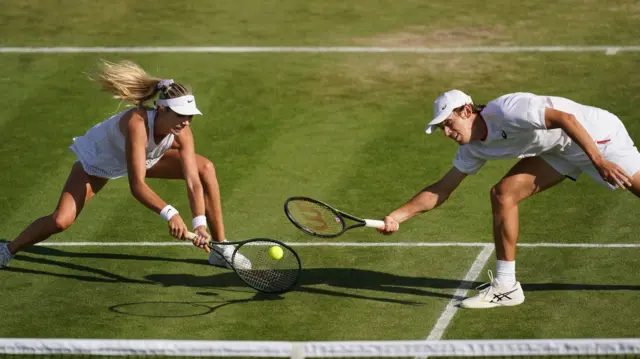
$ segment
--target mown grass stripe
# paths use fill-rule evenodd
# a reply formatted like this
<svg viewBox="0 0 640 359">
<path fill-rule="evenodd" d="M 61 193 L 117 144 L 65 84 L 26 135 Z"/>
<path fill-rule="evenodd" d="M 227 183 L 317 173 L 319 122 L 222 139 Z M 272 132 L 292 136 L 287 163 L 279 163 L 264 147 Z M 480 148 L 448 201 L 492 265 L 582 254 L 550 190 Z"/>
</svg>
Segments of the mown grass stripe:
<svg viewBox="0 0 640 359">
<path fill-rule="evenodd" d="M 465 46 L 457 47 L 376 47 L 354 46 L 312 46 L 304 47 L 282 46 L 164 46 L 100 47 L 0 47 L 0 53 L 142 53 L 525 53 L 548 52 L 603 52 L 608 55 L 614 55 L 620 52 L 640 52 L 640 46 L 627 46 L 607 45 L 605 46 L 475 46 L 469 47 Z"/>
<path fill-rule="evenodd" d="M 291 246 L 308 247 L 485 247 L 488 243 L 466 242 L 371 242 L 367 243 L 355 242 L 287 242 L 286 244 Z M 173 242 L 169 241 L 165 242 L 58 242 L 52 241 L 39 243 L 38 246 L 65 247 L 108 247 L 113 246 L 117 247 L 122 246 L 190 246 L 191 242 Z M 520 243 L 518 247 L 531 247 L 552 248 L 556 247 L 573 248 L 640 248 L 640 243 Z"/>
</svg>

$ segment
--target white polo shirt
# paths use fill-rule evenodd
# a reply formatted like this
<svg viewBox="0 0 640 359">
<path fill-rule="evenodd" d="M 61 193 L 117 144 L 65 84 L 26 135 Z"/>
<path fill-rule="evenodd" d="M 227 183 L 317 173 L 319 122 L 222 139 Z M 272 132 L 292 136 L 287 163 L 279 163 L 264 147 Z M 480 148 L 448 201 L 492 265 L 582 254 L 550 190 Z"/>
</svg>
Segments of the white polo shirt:
<svg viewBox="0 0 640 359">
<path fill-rule="evenodd" d="M 592 136 L 595 132 L 602 134 L 606 129 L 602 121 L 597 121 L 597 113 L 604 110 L 579 104 L 566 98 L 547 96 L 540 96 L 530 93 L 514 93 L 504 95 L 488 103 L 480 114 L 486 123 L 488 132 L 485 141 L 473 141 L 467 144 L 460 146 L 453 162 L 454 166 L 463 173 L 474 174 L 482 167 L 487 160 L 522 158 L 536 156 L 549 152 L 563 152 L 572 142 L 571 138 L 561 129 L 554 129 L 548 130 L 545 125 L 544 112 L 547 107 L 573 114 Z"/>
</svg>

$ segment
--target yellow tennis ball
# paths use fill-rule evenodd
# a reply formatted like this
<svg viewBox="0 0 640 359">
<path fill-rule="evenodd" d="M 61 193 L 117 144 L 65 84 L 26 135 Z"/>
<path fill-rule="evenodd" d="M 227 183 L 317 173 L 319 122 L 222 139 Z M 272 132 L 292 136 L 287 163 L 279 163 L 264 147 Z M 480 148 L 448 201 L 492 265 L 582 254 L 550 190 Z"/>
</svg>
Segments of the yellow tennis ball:
<svg viewBox="0 0 640 359">
<path fill-rule="evenodd" d="M 279 260 L 283 257 L 284 253 L 283 249 L 279 246 L 273 246 L 269 248 L 268 252 L 270 257 L 275 260 Z"/>
</svg>

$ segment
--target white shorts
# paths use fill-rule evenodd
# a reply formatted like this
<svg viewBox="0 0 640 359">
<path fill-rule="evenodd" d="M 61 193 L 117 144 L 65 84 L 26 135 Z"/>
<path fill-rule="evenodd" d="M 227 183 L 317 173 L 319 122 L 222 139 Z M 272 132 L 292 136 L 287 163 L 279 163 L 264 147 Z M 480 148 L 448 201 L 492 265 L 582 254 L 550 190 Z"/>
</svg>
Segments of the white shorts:
<svg viewBox="0 0 640 359">
<path fill-rule="evenodd" d="M 597 146 L 606 160 L 613 162 L 620 166 L 630 177 L 640 171 L 640 153 L 634 144 L 622 122 L 614 115 L 605 111 L 598 114 L 598 119 L 607 123 L 607 130 L 592 131 L 591 136 L 596 142 Z M 602 178 L 599 173 L 585 153 L 576 143 L 572 142 L 569 146 L 565 147 L 562 151 L 554 151 L 541 154 L 540 157 L 548 163 L 556 170 L 560 173 L 573 180 L 577 180 L 581 173 L 584 172 L 597 181 L 610 189 L 615 190 L 618 186 L 611 185 Z"/>
</svg>

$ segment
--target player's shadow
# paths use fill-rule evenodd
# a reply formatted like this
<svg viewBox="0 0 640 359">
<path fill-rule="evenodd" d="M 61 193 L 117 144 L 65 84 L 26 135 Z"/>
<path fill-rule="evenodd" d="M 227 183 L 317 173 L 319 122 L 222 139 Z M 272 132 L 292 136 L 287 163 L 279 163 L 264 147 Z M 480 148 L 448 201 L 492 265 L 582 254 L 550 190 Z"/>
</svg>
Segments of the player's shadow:
<svg viewBox="0 0 640 359">
<path fill-rule="evenodd" d="M 382 297 L 375 295 L 354 293 L 353 289 L 368 290 L 389 293 L 408 294 L 446 298 L 451 296 L 441 293 L 433 292 L 418 288 L 401 287 L 406 283 L 411 282 L 414 286 L 416 278 L 391 275 L 385 273 L 355 269 L 304 269 L 298 283 L 292 290 L 296 292 L 303 292 L 358 299 L 362 299 L 401 304 L 421 304 L 416 301 Z M 166 286 L 184 286 L 198 288 L 220 289 L 237 286 L 243 283 L 239 277 L 232 271 L 218 274 L 210 275 L 178 274 L 154 274 L 145 276 L 146 280 Z M 424 286 L 439 287 L 437 283 L 438 279 L 421 278 Z M 340 291 L 324 288 L 313 287 L 320 284 L 325 284 L 335 288 L 352 289 L 352 291 Z"/>
<path fill-rule="evenodd" d="M 484 283 L 441 278 L 404 276 L 369 270 L 350 268 L 310 268 L 303 270 L 299 282 L 293 291 L 333 296 L 403 304 L 419 304 L 420 297 L 430 297 L 459 300 L 464 299 L 450 294 L 433 291 L 433 289 L 451 291 L 459 288 L 472 289 Z M 199 288 L 226 288 L 232 286 L 238 286 L 240 279 L 232 272 L 210 275 L 176 274 L 156 274 L 144 276 L 146 280 L 166 286 L 183 286 Z M 586 284 L 559 283 L 522 284 L 525 291 L 551 291 L 582 290 L 586 291 L 605 290 L 640 290 L 640 285 Z M 369 293 L 376 292 L 391 294 L 401 294 L 415 296 L 413 300 L 391 298 Z M 364 290 L 357 294 L 355 290 Z"/>
<path fill-rule="evenodd" d="M 381 272 L 349 268 L 315 268 L 313 269 L 304 269 L 298 282 L 293 291 L 333 296 L 402 304 L 421 304 L 415 300 L 407 300 L 382 297 L 374 294 L 354 293 L 355 289 L 386 293 L 407 294 L 451 299 L 451 295 L 429 291 L 422 288 L 456 288 L 460 283 L 459 281 L 433 278 L 399 276 Z M 154 274 L 145 276 L 145 279 L 166 286 L 183 286 L 199 288 L 213 288 L 217 289 L 237 286 L 242 283 L 235 273 L 230 272 L 212 275 L 174 274 Z M 336 290 L 332 288 L 347 289 L 351 291 Z M 324 284 L 324 288 L 316 287 Z"/>
<path fill-rule="evenodd" d="M 32 246 L 17 255 L 16 259 L 22 261 L 57 266 L 71 271 L 60 273 L 49 272 L 38 269 L 8 267 L 3 270 L 40 275 L 47 275 L 89 282 L 120 283 L 172 286 L 183 286 L 199 288 L 216 288 L 220 289 L 246 286 L 233 271 L 220 272 L 210 266 L 205 258 L 197 259 L 135 255 L 116 253 L 108 253 L 72 252 L 45 246 Z M 305 268 L 294 291 L 333 296 L 405 304 L 417 304 L 420 297 L 432 297 L 446 299 L 461 299 L 446 293 L 459 288 L 472 289 L 483 283 L 441 278 L 397 275 L 378 271 L 352 268 Z M 90 258 L 100 260 L 174 262 L 194 264 L 196 274 L 157 274 L 147 275 L 141 280 L 89 266 L 54 260 L 57 258 Z M 523 290 L 528 291 L 549 291 L 584 290 L 588 291 L 601 290 L 609 291 L 624 290 L 640 290 L 640 285 L 587 284 L 569 283 L 523 283 Z M 400 294 L 414 296 L 414 300 L 390 298 L 370 293 Z M 353 290 L 364 290 L 357 293 Z"/>
<path fill-rule="evenodd" d="M 194 264 L 202 264 L 206 263 L 206 260 L 198 259 L 169 257 L 149 256 L 128 254 L 116 253 L 102 253 L 80 252 L 72 252 L 63 250 L 49 246 L 31 246 L 22 250 L 20 253 L 26 253 L 37 254 L 49 257 L 83 258 L 118 260 L 124 260 L 147 261 L 183 263 Z"/>
<path fill-rule="evenodd" d="M 66 261 L 55 260 L 59 258 L 87 258 L 99 260 L 140 261 L 145 261 L 185 263 L 199 265 L 204 265 L 208 263 L 206 259 L 197 259 L 151 256 L 135 255 L 116 253 L 101 253 L 79 252 L 72 252 L 46 246 L 31 246 L 26 248 L 16 255 L 15 259 L 19 261 L 41 264 L 59 267 L 64 269 L 71 270 L 67 273 L 57 273 L 45 271 L 37 269 L 21 268 L 10 266 L 2 270 L 13 272 L 26 273 L 34 275 L 45 275 L 91 282 L 118 283 L 149 284 L 155 284 L 145 280 L 135 279 L 101 269 L 91 267 Z M 4 239 L 0 239 L 0 243 L 9 241 Z M 83 274 L 76 274 L 79 272 L 83 272 Z"/>
</svg>

